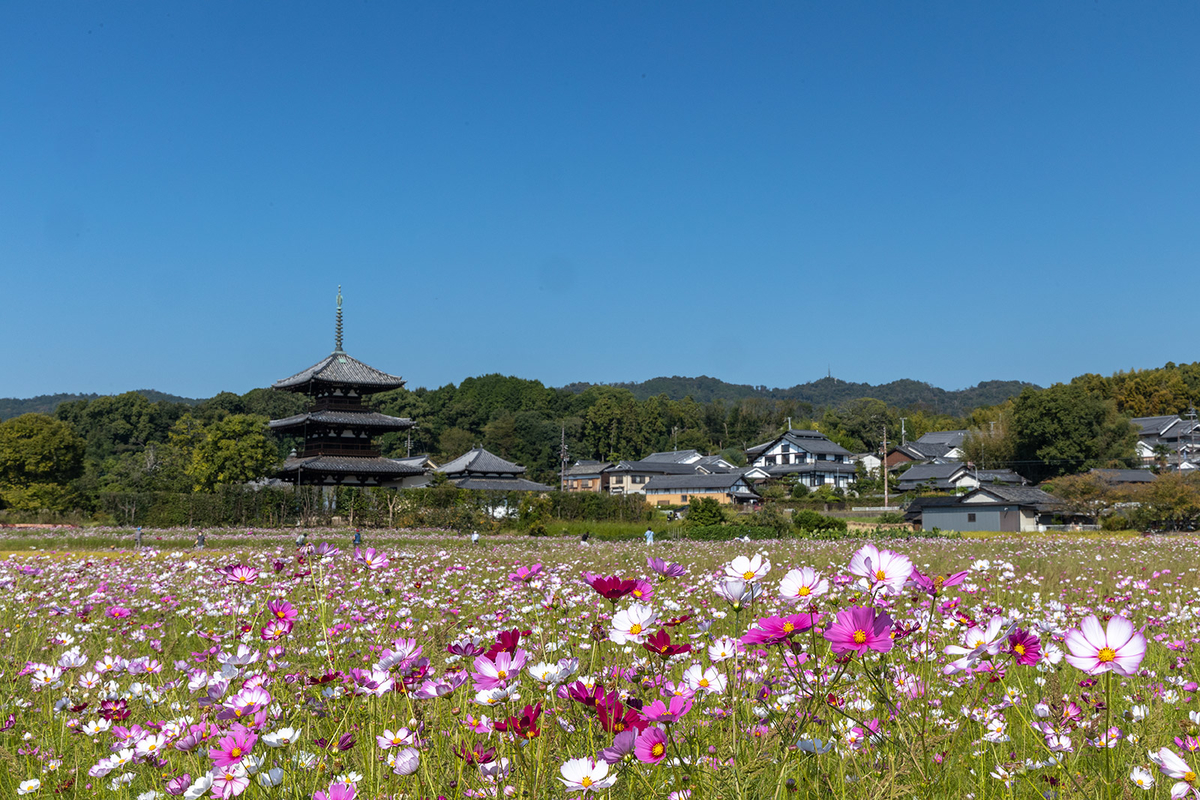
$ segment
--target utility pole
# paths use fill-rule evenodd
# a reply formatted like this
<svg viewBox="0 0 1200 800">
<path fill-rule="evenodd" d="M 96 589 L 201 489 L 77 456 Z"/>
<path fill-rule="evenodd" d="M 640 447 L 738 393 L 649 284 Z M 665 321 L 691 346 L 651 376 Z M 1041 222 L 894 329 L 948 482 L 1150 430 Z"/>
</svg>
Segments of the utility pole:
<svg viewBox="0 0 1200 800">
<path fill-rule="evenodd" d="M 568 459 L 568 450 L 565 439 L 565 423 L 563 423 L 561 430 L 560 457 L 560 491 L 565 491 L 565 472 Z"/>
<path fill-rule="evenodd" d="M 886 509 L 889 505 L 888 479 L 886 465 L 887 444 L 886 425 L 883 425 L 883 458 L 881 461 L 880 471 L 883 482 L 884 496 L 884 505 Z"/>
<path fill-rule="evenodd" d="M 906 418 L 900 418 L 902 429 L 902 440 L 901 444 L 903 447 L 906 443 Z"/>
</svg>

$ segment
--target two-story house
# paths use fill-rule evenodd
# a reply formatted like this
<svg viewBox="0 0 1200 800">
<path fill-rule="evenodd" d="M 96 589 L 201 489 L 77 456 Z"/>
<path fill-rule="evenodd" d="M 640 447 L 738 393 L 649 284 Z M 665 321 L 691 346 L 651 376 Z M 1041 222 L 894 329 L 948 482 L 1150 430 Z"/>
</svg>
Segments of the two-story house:
<svg viewBox="0 0 1200 800">
<path fill-rule="evenodd" d="M 751 466 L 763 469 L 774 479 L 795 473 L 803 485 L 814 488 L 824 485 L 845 489 L 855 480 L 856 468 L 852 453 L 817 431 L 791 429 L 772 440 L 746 450 L 747 459 Z"/>
</svg>

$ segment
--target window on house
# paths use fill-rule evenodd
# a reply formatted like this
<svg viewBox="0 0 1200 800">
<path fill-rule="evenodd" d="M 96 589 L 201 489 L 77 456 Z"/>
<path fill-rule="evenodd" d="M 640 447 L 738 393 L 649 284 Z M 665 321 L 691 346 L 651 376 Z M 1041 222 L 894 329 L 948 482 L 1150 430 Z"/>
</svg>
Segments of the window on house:
<svg viewBox="0 0 1200 800">
<path fill-rule="evenodd" d="M 976 522 L 976 513 L 967 513 L 967 520 L 970 524 Z"/>
<path fill-rule="evenodd" d="M 636 476 L 636 475 L 631 478 L 632 483 L 637 484 L 643 484 L 647 481 L 645 476 Z"/>
<path fill-rule="evenodd" d="M 690 502 L 687 494 L 681 494 L 681 502 L 684 503 Z"/>
<path fill-rule="evenodd" d="M 785 453 L 789 453 L 790 451 L 790 445 L 785 443 L 786 444 L 783 444 L 781 448 L 781 452 Z"/>
<path fill-rule="evenodd" d="M 584 480 L 583 483 L 583 487 L 586 488 L 591 488 L 592 484 L 592 482 L 589 478 L 589 480 Z"/>
<path fill-rule="evenodd" d="M 768 466 L 776 464 L 776 460 L 775 456 L 767 456 L 765 460 Z"/>
</svg>

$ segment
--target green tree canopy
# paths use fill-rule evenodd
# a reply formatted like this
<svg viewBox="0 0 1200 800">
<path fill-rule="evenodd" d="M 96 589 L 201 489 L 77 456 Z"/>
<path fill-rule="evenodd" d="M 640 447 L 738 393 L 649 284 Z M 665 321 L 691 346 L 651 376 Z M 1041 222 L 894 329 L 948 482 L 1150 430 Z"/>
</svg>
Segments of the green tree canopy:
<svg viewBox="0 0 1200 800">
<path fill-rule="evenodd" d="M 30 413 L 0 423 L 0 498 L 6 506 L 21 510 L 69 510 L 73 500 L 68 484 L 82 474 L 85 444 L 69 424 L 44 414 Z"/>
<path fill-rule="evenodd" d="M 1036 482 L 1060 475 L 1081 472 L 1094 467 L 1132 466 L 1137 437 L 1137 428 L 1118 413 L 1115 403 L 1074 384 L 1057 384 L 1041 391 L 1026 388 L 1013 404 L 1012 432 L 1014 461 L 1022 475 Z"/>
<path fill-rule="evenodd" d="M 194 448 L 187 471 L 199 489 L 210 490 L 221 484 L 243 483 L 267 476 L 273 472 L 278 462 L 278 452 L 266 429 L 266 418 L 253 415 L 231 414 L 205 427 Z"/>
</svg>

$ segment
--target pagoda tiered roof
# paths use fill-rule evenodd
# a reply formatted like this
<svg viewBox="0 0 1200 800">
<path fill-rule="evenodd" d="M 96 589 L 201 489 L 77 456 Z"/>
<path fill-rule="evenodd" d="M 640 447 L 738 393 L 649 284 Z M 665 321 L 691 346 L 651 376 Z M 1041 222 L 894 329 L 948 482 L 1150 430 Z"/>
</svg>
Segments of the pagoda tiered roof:
<svg viewBox="0 0 1200 800">
<path fill-rule="evenodd" d="M 372 411 L 354 411 L 327 409 L 322 409 L 303 413 L 282 419 L 272 420 L 268 423 L 272 430 L 282 431 L 307 425 L 314 425 L 343 428 L 370 428 L 380 432 L 407 430 L 416 424 L 410 419 L 390 416 Z"/>
<path fill-rule="evenodd" d="M 475 476 L 516 476 L 525 473 L 526 468 L 499 457 L 482 448 L 476 447 L 465 454 L 441 466 L 438 471 L 443 473 L 452 478 Z"/>
<path fill-rule="evenodd" d="M 274 383 L 272 389 L 310 393 L 321 385 L 356 388 L 360 393 L 373 393 L 404 387 L 405 379 L 378 370 L 350 356 L 338 348 L 320 362 L 294 375 Z"/>
</svg>

